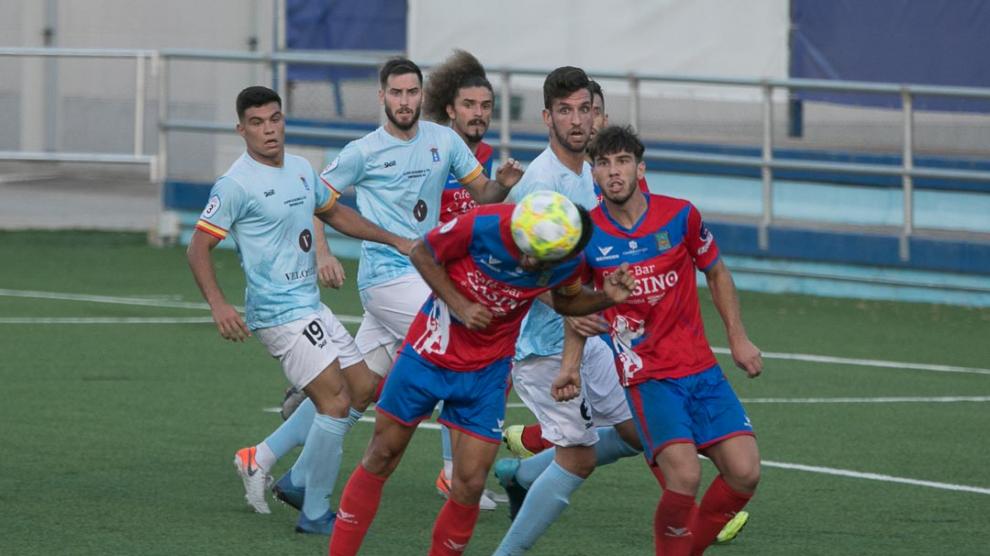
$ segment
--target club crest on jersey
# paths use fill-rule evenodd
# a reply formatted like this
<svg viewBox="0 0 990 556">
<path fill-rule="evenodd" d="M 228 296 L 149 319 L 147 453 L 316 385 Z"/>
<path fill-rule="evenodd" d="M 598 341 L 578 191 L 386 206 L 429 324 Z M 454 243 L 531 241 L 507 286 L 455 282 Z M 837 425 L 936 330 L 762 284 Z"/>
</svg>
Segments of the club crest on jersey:
<svg viewBox="0 0 990 556">
<path fill-rule="evenodd" d="M 440 162 L 441 158 L 440 159 L 439 149 L 435 146 L 430 148 L 430 151 L 432 155 L 432 159 L 434 163 Z"/>
<path fill-rule="evenodd" d="M 656 241 L 657 247 L 660 251 L 669 250 L 672 246 L 670 242 L 669 236 L 667 231 L 662 231 L 654 235 Z"/>
</svg>

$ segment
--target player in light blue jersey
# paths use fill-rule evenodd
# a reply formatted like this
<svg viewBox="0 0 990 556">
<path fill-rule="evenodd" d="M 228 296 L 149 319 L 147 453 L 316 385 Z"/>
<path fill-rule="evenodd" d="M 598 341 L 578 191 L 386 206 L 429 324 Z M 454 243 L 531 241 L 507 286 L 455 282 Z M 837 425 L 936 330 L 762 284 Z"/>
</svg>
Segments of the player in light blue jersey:
<svg viewBox="0 0 990 556">
<path fill-rule="evenodd" d="M 543 437 L 556 447 L 528 460 L 504 459 L 496 463 L 495 474 L 509 495 L 511 526 L 496 551 L 498 555 L 519 554 L 528 550 L 569 504 L 569 497 L 598 466 L 640 452 L 640 445 L 608 346 L 599 338 L 588 339 L 580 364 L 581 394 L 566 402 L 558 402 L 550 396 L 562 362 L 564 320 L 543 300 L 533 303 L 518 340 L 512 374 L 513 386 L 522 400 L 540 421 Z M 583 70 L 566 65 L 551 72 L 545 80 L 543 120 L 549 131 L 549 146 L 529 165 L 522 179 L 510 193 L 510 200 L 516 200 L 535 190 L 554 190 L 590 211 L 597 206 L 591 167 L 585 160 L 585 150 L 591 137 L 593 114 L 591 82 Z M 594 327 L 599 325 L 600 316 L 568 318 L 568 326 Z"/>
<path fill-rule="evenodd" d="M 419 120 L 422 100 L 422 72 L 416 64 L 405 58 L 393 58 L 381 68 L 379 98 L 388 119 L 383 126 L 346 146 L 337 158 L 323 170 L 319 178 L 338 194 L 351 186 L 355 187 L 358 208 L 362 215 L 375 224 L 405 238 L 420 238 L 438 224 L 441 196 L 449 174 L 453 174 L 479 203 L 501 202 L 523 173 L 521 167 L 511 159 L 498 168 L 495 181 L 484 175 L 481 166 L 463 140 L 451 128 Z M 358 277 L 358 286 L 365 313 L 355 339 L 373 371 L 383 377 L 388 371 L 397 349 L 430 290 L 405 255 L 391 247 L 365 242 L 362 248 Z M 370 400 L 377 388 L 376 381 L 360 390 Z"/>
<path fill-rule="evenodd" d="M 305 491 L 296 531 L 329 534 L 335 517 L 328 504 L 339 469 L 343 436 L 365 408 L 358 403 L 352 404 L 347 383 L 350 377 L 370 374 L 352 338 L 320 299 L 317 285 L 313 214 L 347 235 L 386 243 L 406 253 L 413 242 L 375 226 L 353 210 L 336 203 L 338 194 L 318 181 L 310 165 L 302 158 L 284 154 L 284 122 L 279 95 L 264 87 L 248 87 L 237 96 L 238 132 L 245 140 L 246 152 L 218 179 L 193 234 L 187 253 L 192 272 L 223 338 L 241 342 L 253 333 L 280 362 L 289 382 L 305 391 L 316 408 L 303 451 L 290 473 Z M 234 240 L 246 279 L 245 320 L 229 302 L 217 283 L 211 256 L 212 249 L 229 234 Z M 262 514 L 269 511 L 263 495 L 273 458 L 253 448 L 237 452 L 234 463 L 244 482 L 249 504 Z"/>
</svg>

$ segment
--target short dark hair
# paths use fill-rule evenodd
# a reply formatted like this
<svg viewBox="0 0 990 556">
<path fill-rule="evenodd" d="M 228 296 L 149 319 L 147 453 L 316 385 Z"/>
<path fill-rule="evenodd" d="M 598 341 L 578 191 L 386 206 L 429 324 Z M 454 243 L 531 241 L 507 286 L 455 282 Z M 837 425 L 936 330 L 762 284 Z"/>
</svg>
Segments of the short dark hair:
<svg viewBox="0 0 990 556">
<path fill-rule="evenodd" d="M 588 148 L 588 153 L 593 162 L 601 156 L 623 152 L 628 152 L 634 155 L 637 162 L 642 162 L 645 148 L 631 127 L 627 126 L 608 126 L 597 133 Z"/>
<path fill-rule="evenodd" d="M 402 57 L 395 57 L 388 60 L 382 67 L 380 71 L 380 84 L 383 91 L 386 87 L 388 78 L 394 75 L 402 75 L 415 72 L 421 85 L 423 81 L 422 72 L 418 65 L 406 58 Z"/>
<path fill-rule="evenodd" d="M 262 86 L 251 86 L 242 90 L 238 95 L 236 101 L 236 107 L 238 119 L 242 120 L 247 109 L 262 106 L 276 101 L 281 109 L 282 103 L 280 96 L 272 89 Z"/>
<path fill-rule="evenodd" d="M 592 95 L 592 103 L 594 100 L 594 96 L 600 96 L 602 99 L 602 106 L 603 112 L 605 106 L 603 90 L 601 86 L 598 82 L 594 80 L 589 80 L 589 89 Z"/>
<path fill-rule="evenodd" d="M 549 110 L 553 100 L 561 99 L 565 98 L 578 91 L 583 89 L 588 90 L 591 94 L 590 81 L 587 75 L 582 69 L 571 66 L 563 66 L 554 70 L 546 77 L 543 88 L 545 108 Z"/>
</svg>

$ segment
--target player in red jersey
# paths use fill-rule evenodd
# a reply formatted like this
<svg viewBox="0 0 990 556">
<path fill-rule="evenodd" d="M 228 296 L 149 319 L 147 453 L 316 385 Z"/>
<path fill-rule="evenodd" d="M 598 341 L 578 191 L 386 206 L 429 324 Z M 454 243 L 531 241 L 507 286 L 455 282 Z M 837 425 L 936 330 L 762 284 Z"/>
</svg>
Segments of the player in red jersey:
<svg viewBox="0 0 990 556">
<path fill-rule="evenodd" d="M 664 489 L 654 517 L 655 552 L 667 556 L 702 554 L 729 520 L 744 507 L 755 491 L 760 475 L 760 458 L 751 422 L 724 376 L 706 338 L 698 304 L 696 268 L 704 273 L 715 305 L 725 326 L 733 359 L 751 378 L 760 375 L 763 365 L 760 351 L 749 339 L 742 322 L 737 296 L 730 272 L 719 258 L 718 247 L 696 208 L 688 201 L 639 192 L 637 183 L 644 173 L 643 145 L 629 128 L 610 127 L 600 131 L 591 148 L 596 180 L 602 187 L 604 202 L 591 213 L 596 229 L 585 251 L 594 285 L 606 283 L 612 273 L 625 264 L 637 282 L 633 294 L 623 303 L 603 311 L 610 328 L 608 338 L 647 459 Z M 558 384 L 579 384 L 578 363 L 585 338 L 567 327 L 564 358 Z M 698 452 L 710 458 L 719 472 L 698 506 L 694 503 L 701 476 Z"/>
<path fill-rule="evenodd" d="M 419 422 L 430 415 L 438 401 L 446 401 L 439 419 L 451 428 L 455 462 L 449 499 L 435 521 L 430 555 L 459 555 L 467 547 L 478 516 L 478 504 L 489 471 L 499 447 L 505 407 L 504 393 L 521 321 L 536 296 L 551 290 L 555 309 L 563 314 L 584 316 L 623 301 L 631 291 L 633 279 L 621 266 L 594 292 L 580 286 L 586 265 L 579 252 L 593 231 L 586 212 L 582 211 L 582 239 L 564 260 L 540 261 L 522 254 L 510 235 L 511 205 L 481 206 L 431 231 L 414 245 L 410 258 L 433 292 L 414 320 L 378 403 L 375 432 L 363 457 L 343 491 L 329 550 L 331 556 L 356 554 L 379 505 L 384 484 L 398 464 Z M 578 395 L 565 386 L 566 394 Z"/>
<path fill-rule="evenodd" d="M 494 149 L 482 140 L 489 127 L 494 103 L 493 87 L 487 79 L 484 67 L 474 56 L 464 50 L 456 50 L 444 62 L 432 69 L 424 88 L 423 112 L 426 118 L 440 124 L 448 124 L 464 141 L 482 166 L 485 176 L 490 175 L 494 158 Z M 450 174 L 442 193 L 439 215 L 439 224 L 444 224 L 479 205 L 454 175 Z M 453 460 L 450 432 L 446 426 L 442 426 L 441 435 L 443 467 L 438 474 L 435 483 L 438 493 L 445 498 L 449 497 Z M 486 490 L 481 499 L 480 506 L 482 510 L 496 510 L 495 494 Z"/>
</svg>

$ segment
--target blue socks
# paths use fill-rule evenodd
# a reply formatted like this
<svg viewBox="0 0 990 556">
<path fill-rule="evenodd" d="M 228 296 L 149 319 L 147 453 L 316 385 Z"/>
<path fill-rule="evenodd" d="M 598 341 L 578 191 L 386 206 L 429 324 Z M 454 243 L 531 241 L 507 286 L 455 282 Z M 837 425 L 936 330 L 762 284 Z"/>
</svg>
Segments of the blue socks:
<svg viewBox="0 0 990 556">
<path fill-rule="evenodd" d="M 264 442 L 274 454 L 277 461 L 295 447 L 304 444 L 312 424 L 316 411 L 315 405 L 307 397 L 298 407 L 291 416 L 266 438 Z"/>
<path fill-rule="evenodd" d="M 494 555 L 499 556 L 517 555 L 526 552 L 560 515 L 569 504 L 569 497 L 585 480 L 565 470 L 553 461 L 531 486 L 524 503 Z M 546 450 L 540 454 L 551 451 Z"/>
<path fill-rule="evenodd" d="M 306 439 L 303 450 L 292 469 L 290 477 L 304 478 L 305 494 L 302 511 L 308 519 L 314 520 L 324 515 L 329 509 L 329 503 L 340 468 L 343 440 L 351 425 L 351 418 L 338 418 L 316 413 Z"/>
<path fill-rule="evenodd" d="M 621 458 L 636 455 L 640 453 L 623 441 L 614 427 L 598 427 L 599 442 L 595 445 L 596 466 L 606 465 L 614 462 Z M 554 460 L 555 449 L 551 448 L 539 453 L 532 457 L 522 460 L 515 476 L 515 482 L 524 488 L 528 489 Z"/>
<path fill-rule="evenodd" d="M 595 445 L 596 461 L 596 467 L 609 464 L 614 462 L 621 458 L 628 457 L 642 453 L 623 441 L 618 432 L 614 427 L 602 427 L 597 429 L 599 437 L 599 442 Z"/>
</svg>

